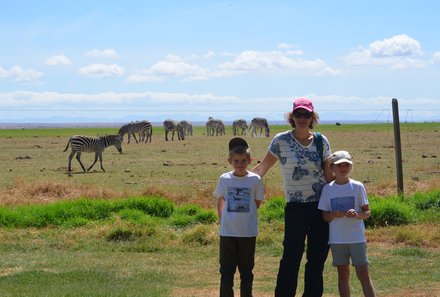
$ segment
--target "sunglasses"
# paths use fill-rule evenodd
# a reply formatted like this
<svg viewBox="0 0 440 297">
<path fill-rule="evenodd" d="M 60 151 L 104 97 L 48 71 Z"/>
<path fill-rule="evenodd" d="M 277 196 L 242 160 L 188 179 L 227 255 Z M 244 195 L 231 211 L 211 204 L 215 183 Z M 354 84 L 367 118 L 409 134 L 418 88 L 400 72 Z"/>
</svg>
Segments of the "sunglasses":
<svg viewBox="0 0 440 297">
<path fill-rule="evenodd" d="M 313 112 L 306 112 L 294 111 L 293 114 L 294 117 L 297 118 L 304 118 L 309 119 L 313 116 Z"/>
</svg>

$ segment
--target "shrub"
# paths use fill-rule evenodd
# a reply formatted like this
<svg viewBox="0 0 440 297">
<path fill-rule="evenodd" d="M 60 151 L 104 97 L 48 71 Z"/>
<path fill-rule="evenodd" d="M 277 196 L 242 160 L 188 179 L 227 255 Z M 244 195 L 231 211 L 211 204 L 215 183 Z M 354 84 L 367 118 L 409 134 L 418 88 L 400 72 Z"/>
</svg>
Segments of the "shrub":
<svg viewBox="0 0 440 297">
<path fill-rule="evenodd" d="M 107 241 L 119 242 L 122 241 L 130 241 L 134 239 L 134 236 L 133 231 L 125 229 L 121 229 L 119 228 L 117 229 L 116 229 L 111 232 L 106 237 Z"/>
<path fill-rule="evenodd" d="M 169 217 L 174 211 L 174 204 L 170 201 L 164 198 L 154 197 L 134 197 L 136 198 L 131 198 L 123 200 L 119 200 L 114 203 L 114 207 L 119 210 L 124 208 L 140 210 L 149 215 L 158 217 L 165 218 Z"/>
<path fill-rule="evenodd" d="M 207 225 L 198 225 L 183 234 L 182 241 L 185 243 L 195 243 L 201 245 L 208 245 L 214 243 L 217 237 L 215 233 L 213 232 L 211 227 Z"/>
<path fill-rule="evenodd" d="M 118 212 L 118 214 L 121 218 L 122 219 L 127 220 L 134 223 L 138 222 L 143 218 L 145 217 L 145 213 L 143 211 L 136 209 L 123 209 Z"/>
<path fill-rule="evenodd" d="M 210 224 L 216 222 L 218 218 L 216 214 L 211 210 L 201 210 L 195 217 L 197 222 L 206 224 Z"/>
<path fill-rule="evenodd" d="M 275 220 L 284 220 L 284 209 L 286 204 L 285 199 L 284 197 L 277 197 L 270 199 L 265 203 L 263 205 L 259 211 L 259 216 L 261 221 L 271 222 Z"/>
<path fill-rule="evenodd" d="M 436 191 L 434 191 L 427 193 L 415 193 L 411 199 L 411 202 L 413 202 L 416 208 L 420 210 L 425 210 L 433 208 L 440 208 L 440 190 Z"/>
<path fill-rule="evenodd" d="M 197 205 L 188 204 L 184 205 L 178 206 L 175 210 L 173 214 L 169 219 L 169 223 L 173 226 L 182 227 L 187 226 L 191 224 L 198 223 L 209 224 L 215 222 L 217 218 L 216 214 L 211 210 L 206 210 Z"/>
<path fill-rule="evenodd" d="M 180 227 L 184 227 L 189 225 L 195 223 L 195 218 L 192 216 L 190 216 L 182 214 L 175 214 L 171 216 L 168 221 L 171 226 Z"/>
<path fill-rule="evenodd" d="M 80 227 L 86 225 L 91 221 L 87 220 L 89 219 L 76 217 L 67 220 L 61 223 L 61 225 L 65 227 L 72 228 Z"/>
<path fill-rule="evenodd" d="M 413 210 L 410 206 L 405 204 L 397 198 L 393 197 L 389 197 L 385 198 L 370 198 L 369 200 L 372 216 L 366 221 L 366 225 L 375 227 L 382 226 L 393 226 L 404 225 L 409 224 L 412 220 L 412 216 Z"/>
</svg>

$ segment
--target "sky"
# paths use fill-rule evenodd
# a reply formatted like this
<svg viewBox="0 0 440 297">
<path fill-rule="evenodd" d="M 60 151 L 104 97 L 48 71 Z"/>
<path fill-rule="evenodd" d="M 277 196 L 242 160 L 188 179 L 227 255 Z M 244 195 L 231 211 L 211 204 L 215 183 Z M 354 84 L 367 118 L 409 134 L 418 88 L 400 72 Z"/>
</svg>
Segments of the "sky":
<svg viewBox="0 0 440 297">
<path fill-rule="evenodd" d="M 150 1 L 46 1 L 0 0 L 0 122 L 120 122 L 138 120 L 162 121 L 166 119 L 204 121 L 210 116 L 228 121 L 241 118 L 265 117 L 272 121 L 283 121 L 295 98 L 306 97 L 312 99 L 321 121 L 392 121 L 391 100 L 397 98 L 401 121 L 440 121 L 440 17 L 440 2 L 435 0 L 310 1 L 276 0 L 268 1 L 172 0 Z"/>
</svg>

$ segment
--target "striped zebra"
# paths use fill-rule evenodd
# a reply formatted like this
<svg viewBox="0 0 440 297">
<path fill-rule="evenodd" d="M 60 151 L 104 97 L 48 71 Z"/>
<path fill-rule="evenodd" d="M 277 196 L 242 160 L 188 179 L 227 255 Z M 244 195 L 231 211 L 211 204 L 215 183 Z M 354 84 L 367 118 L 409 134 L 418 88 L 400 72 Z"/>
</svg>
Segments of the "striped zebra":
<svg viewBox="0 0 440 297">
<path fill-rule="evenodd" d="M 215 132 L 216 136 L 221 135 L 225 135 L 225 127 L 224 122 L 218 119 L 214 119 L 211 117 L 208 118 L 210 119 L 206 122 L 207 136 L 214 136 L 214 134 Z"/>
<path fill-rule="evenodd" d="M 261 138 L 262 130 L 265 129 L 265 136 L 268 137 L 269 137 L 270 130 L 268 124 L 267 120 L 264 118 L 253 118 L 250 125 L 249 130 L 251 130 L 251 136 L 254 137 L 254 133 L 255 133 L 255 137 L 257 137 L 257 129 L 260 129 L 260 133 L 259 135 Z"/>
<path fill-rule="evenodd" d="M 135 133 L 139 133 L 139 135 L 140 141 L 151 142 L 152 130 L 153 132 L 152 126 L 150 122 L 146 120 L 141 121 L 131 122 L 124 125 L 119 129 L 118 134 L 122 136 L 123 138 L 125 134 L 128 134 L 128 143 L 130 143 L 130 135 L 131 137 L 132 135 L 135 140 L 137 144 L 139 142 L 138 141 L 135 135 Z M 141 136 L 145 135 L 145 137 Z"/>
<path fill-rule="evenodd" d="M 174 133 L 177 131 L 178 140 L 184 140 L 185 138 L 185 136 L 183 128 L 180 123 L 180 122 L 169 119 L 168 119 L 163 122 L 163 126 L 165 131 L 165 140 L 168 141 L 168 133 L 171 132 L 172 132 L 172 141 L 174 137 Z"/>
<path fill-rule="evenodd" d="M 190 121 L 182 120 L 181 122 L 180 120 L 180 125 L 181 125 L 184 131 L 184 134 L 187 136 L 193 136 L 193 127 L 191 122 Z"/>
<path fill-rule="evenodd" d="M 239 120 L 234 120 L 232 125 L 233 131 L 233 135 L 235 136 L 239 134 L 239 129 L 241 129 L 241 135 L 246 135 L 246 130 L 247 132 L 248 126 L 246 120 L 242 119 L 237 119 Z"/>
<path fill-rule="evenodd" d="M 87 170 L 88 171 L 92 168 L 99 158 L 101 168 L 105 173 L 102 163 L 102 154 L 105 148 L 109 146 L 114 145 L 120 153 L 122 153 L 122 149 L 121 145 L 123 140 L 121 135 L 110 135 L 99 137 L 92 137 L 86 136 L 77 135 L 70 137 L 66 147 L 63 152 L 67 151 L 70 144 L 71 148 L 71 152 L 69 156 L 68 167 L 68 172 L 72 171 L 71 168 L 71 161 L 76 153 L 76 158 L 85 172 L 86 170 L 80 158 L 82 152 L 95 152 L 95 157 L 94 161 L 91 165 Z"/>
</svg>

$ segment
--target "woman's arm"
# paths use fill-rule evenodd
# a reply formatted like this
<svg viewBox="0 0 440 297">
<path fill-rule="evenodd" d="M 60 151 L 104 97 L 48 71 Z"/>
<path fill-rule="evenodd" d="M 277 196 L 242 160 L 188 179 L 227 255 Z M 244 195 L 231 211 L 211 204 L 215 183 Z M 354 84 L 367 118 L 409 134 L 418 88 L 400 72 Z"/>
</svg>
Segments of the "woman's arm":
<svg viewBox="0 0 440 297">
<path fill-rule="evenodd" d="M 255 166 L 251 171 L 257 174 L 261 177 L 263 177 L 271 167 L 275 164 L 278 159 L 275 157 L 269 152 L 268 151 L 262 162 Z"/>
<path fill-rule="evenodd" d="M 324 175 L 327 182 L 330 182 L 334 180 L 335 179 L 333 170 L 331 169 L 330 158 L 327 158 L 324 162 L 323 167 Z"/>
</svg>

